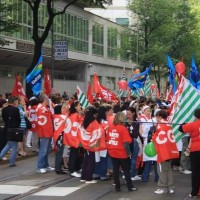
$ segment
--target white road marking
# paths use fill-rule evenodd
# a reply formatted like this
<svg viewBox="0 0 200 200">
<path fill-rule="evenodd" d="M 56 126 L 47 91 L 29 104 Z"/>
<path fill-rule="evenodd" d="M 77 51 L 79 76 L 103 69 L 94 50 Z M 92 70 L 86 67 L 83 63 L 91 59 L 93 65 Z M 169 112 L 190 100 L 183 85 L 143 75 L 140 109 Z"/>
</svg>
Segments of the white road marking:
<svg viewBox="0 0 200 200">
<path fill-rule="evenodd" d="M 32 194 L 35 196 L 65 196 L 76 191 L 77 190 L 78 190 L 82 187 L 52 187 L 45 189 L 39 192 Z"/>
<path fill-rule="evenodd" d="M 0 194 L 23 194 L 30 191 L 34 189 L 36 189 L 39 187 L 33 186 L 28 186 L 12 185 L 0 185 Z"/>
</svg>

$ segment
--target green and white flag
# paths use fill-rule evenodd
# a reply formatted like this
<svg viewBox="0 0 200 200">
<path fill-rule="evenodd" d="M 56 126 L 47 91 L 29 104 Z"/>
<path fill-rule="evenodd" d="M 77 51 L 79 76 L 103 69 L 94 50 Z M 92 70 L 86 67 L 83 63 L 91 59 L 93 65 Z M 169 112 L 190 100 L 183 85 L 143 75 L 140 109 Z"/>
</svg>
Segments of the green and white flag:
<svg viewBox="0 0 200 200">
<path fill-rule="evenodd" d="M 190 84 L 189 80 L 184 77 L 180 75 L 180 81 L 176 92 L 172 100 L 172 108 L 169 119 L 172 123 L 173 134 L 174 134 L 176 141 L 178 141 L 185 135 L 178 130 L 180 125 L 178 124 L 181 124 L 191 122 L 195 120 L 194 113 L 194 111 L 198 108 L 200 108 L 200 102 L 199 104 L 200 96 L 200 92 L 194 87 Z"/>
<path fill-rule="evenodd" d="M 144 89 L 144 93 L 146 97 L 150 97 L 150 93 L 151 87 L 150 89 L 151 85 L 149 75 L 148 75 L 146 80 L 145 83 L 143 91 Z"/>
<path fill-rule="evenodd" d="M 83 109 L 84 109 L 89 106 L 91 105 L 88 100 L 86 96 L 79 87 L 77 84 L 77 92 L 78 100 L 80 103 Z"/>
</svg>

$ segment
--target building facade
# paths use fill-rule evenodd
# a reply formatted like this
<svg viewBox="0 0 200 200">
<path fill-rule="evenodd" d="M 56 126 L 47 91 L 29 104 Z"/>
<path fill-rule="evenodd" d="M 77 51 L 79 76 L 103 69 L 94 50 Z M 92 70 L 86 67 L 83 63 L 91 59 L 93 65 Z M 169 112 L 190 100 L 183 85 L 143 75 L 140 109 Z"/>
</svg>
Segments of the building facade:
<svg viewBox="0 0 200 200">
<path fill-rule="evenodd" d="M 48 36 L 48 37 L 43 46 L 44 54 L 43 68 L 48 68 L 54 78 L 53 83 L 54 91 L 62 93 L 66 89 L 71 96 L 76 90 L 77 84 L 84 91 L 86 92 L 88 81 L 93 81 L 94 70 L 97 74 L 102 84 L 108 88 L 116 92 L 117 90 L 117 82 L 121 76 L 123 67 L 127 68 L 127 73 L 129 75 L 134 65 L 130 60 L 127 50 L 128 40 L 127 36 L 123 34 L 123 27 L 115 23 L 86 11 L 79 7 L 72 5 L 66 11 L 63 15 L 56 16 L 53 28 L 53 37 L 51 31 Z M 33 56 L 34 44 L 32 40 L 32 28 L 33 30 L 32 14 L 31 10 L 27 3 L 22 2 L 21 9 L 12 13 L 12 17 L 16 19 L 20 25 L 20 29 L 16 32 L 11 34 L 6 34 L 0 33 L 3 37 L 12 42 L 12 43 L 6 46 L 0 47 L 0 93 L 11 92 L 14 82 L 16 73 L 18 73 L 24 85 L 25 85 L 25 73 L 28 66 L 30 66 Z M 52 54 L 51 49 L 53 42 L 60 40 L 68 41 L 68 59 L 61 61 L 52 59 Z M 40 6 L 39 15 L 40 32 L 42 35 L 47 19 L 47 14 L 46 5 L 44 4 Z M 57 11 L 60 11 L 65 5 L 65 1 L 57 1 L 54 6 Z"/>
</svg>

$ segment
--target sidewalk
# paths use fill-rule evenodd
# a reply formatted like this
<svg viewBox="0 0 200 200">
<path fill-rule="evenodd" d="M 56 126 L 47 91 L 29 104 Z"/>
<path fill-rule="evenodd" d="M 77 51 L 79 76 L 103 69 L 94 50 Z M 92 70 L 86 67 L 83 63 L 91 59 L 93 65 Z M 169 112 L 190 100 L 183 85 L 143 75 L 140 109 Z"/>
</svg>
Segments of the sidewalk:
<svg viewBox="0 0 200 200">
<path fill-rule="evenodd" d="M 23 156 L 17 155 L 16 163 L 19 161 L 24 160 L 37 156 L 37 152 L 32 150 L 34 149 L 32 148 L 30 148 L 26 147 L 25 149 L 27 154 L 25 155 L 27 156 Z M 6 159 L 8 160 L 4 160 L 0 161 L 0 166 L 3 165 L 8 164 L 10 155 L 10 152 L 8 152 L 4 157 L 8 158 Z"/>
</svg>

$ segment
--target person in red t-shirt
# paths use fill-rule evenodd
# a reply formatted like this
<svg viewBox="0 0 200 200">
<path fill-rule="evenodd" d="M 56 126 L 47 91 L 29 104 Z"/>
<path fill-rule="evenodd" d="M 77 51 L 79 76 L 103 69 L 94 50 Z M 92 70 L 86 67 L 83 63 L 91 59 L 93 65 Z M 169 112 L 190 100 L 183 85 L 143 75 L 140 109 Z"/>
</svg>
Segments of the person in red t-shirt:
<svg viewBox="0 0 200 200">
<path fill-rule="evenodd" d="M 194 115 L 195 116 L 197 120 L 194 122 L 187 123 L 182 125 L 179 127 L 179 131 L 183 132 L 184 133 L 189 133 L 191 139 L 190 142 L 190 159 L 191 163 L 192 179 L 192 191 L 189 195 L 190 197 L 194 197 L 198 196 L 198 194 L 200 186 L 200 145 L 200 108 L 199 108 L 195 110 Z"/>
<path fill-rule="evenodd" d="M 123 124 L 125 120 L 125 114 L 121 112 L 118 112 L 115 117 L 113 123 L 108 129 L 106 137 L 107 143 L 108 152 L 111 158 L 113 165 L 113 174 L 115 186 L 116 191 L 120 191 L 120 186 L 119 173 L 120 165 L 122 168 L 124 173 L 127 186 L 128 190 L 131 191 L 135 191 L 136 189 L 132 184 L 130 173 L 130 161 L 131 153 L 129 144 L 132 140 L 131 138 L 128 130 Z"/>
</svg>

